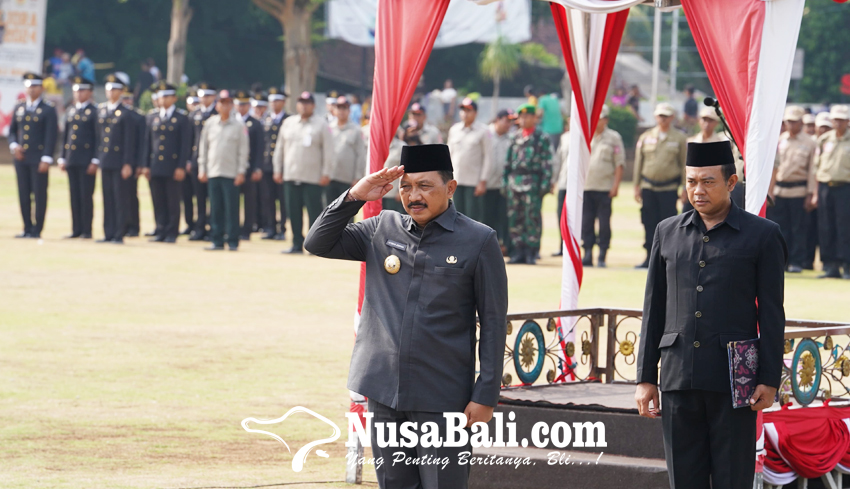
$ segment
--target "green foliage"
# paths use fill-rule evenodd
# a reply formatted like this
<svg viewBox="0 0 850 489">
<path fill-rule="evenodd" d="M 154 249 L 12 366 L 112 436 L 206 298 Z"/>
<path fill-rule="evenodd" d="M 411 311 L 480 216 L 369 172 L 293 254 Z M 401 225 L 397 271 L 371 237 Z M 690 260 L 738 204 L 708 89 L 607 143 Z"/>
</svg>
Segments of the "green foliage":
<svg viewBox="0 0 850 489">
<path fill-rule="evenodd" d="M 555 68 L 559 66 L 559 58 L 549 53 L 543 45 L 538 43 L 529 42 L 520 45 L 521 56 L 521 60 L 525 63 L 533 65 Z"/>
<path fill-rule="evenodd" d="M 637 119 L 633 113 L 626 108 L 618 106 L 609 106 L 609 120 L 608 127 L 617 132 L 622 136 L 625 148 L 632 147 L 635 143 L 635 137 L 637 126 Z"/>
<path fill-rule="evenodd" d="M 847 96 L 840 93 L 841 76 L 850 72 L 850 53 L 847 30 L 850 25 L 850 4 L 840 4 L 827 0 L 810 0 L 806 3 L 797 47 L 805 50 L 804 76 L 800 83 L 798 102 L 831 103 L 848 100 Z M 795 95 L 794 81 L 789 95 Z"/>
<path fill-rule="evenodd" d="M 519 45 L 507 42 L 503 36 L 498 36 L 494 42 L 487 44 L 482 53 L 479 66 L 481 75 L 486 79 L 509 79 L 513 77 L 519 69 L 522 55 L 521 49 Z"/>
</svg>

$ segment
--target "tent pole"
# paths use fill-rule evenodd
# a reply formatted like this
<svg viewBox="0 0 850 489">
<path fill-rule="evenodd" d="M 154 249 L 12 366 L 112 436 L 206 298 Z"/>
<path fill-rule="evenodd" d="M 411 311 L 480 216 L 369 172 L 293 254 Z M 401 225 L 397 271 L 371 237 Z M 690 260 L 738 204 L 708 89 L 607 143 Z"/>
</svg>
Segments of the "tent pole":
<svg viewBox="0 0 850 489">
<path fill-rule="evenodd" d="M 671 56 L 669 69 L 670 81 L 670 95 L 671 99 L 675 96 L 677 89 L 678 54 L 679 11 L 679 9 L 677 9 L 672 11 L 671 53 Z"/>
<path fill-rule="evenodd" d="M 652 82 L 650 100 L 651 109 L 654 110 L 658 100 L 659 68 L 660 70 L 660 47 L 661 29 L 662 13 L 660 9 L 656 8 L 654 12 L 653 48 L 652 69 Z"/>
</svg>

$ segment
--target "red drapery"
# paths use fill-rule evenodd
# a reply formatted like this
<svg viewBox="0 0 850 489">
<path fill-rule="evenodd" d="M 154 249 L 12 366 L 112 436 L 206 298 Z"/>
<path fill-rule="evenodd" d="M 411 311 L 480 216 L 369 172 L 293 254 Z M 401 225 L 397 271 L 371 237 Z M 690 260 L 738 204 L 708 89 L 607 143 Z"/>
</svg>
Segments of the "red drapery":
<svg viewBox="0 0 850 489">
<path fill-rule="evenodd" d="M 399 126 L 408 104 L 427 62 L 450 0 L 378 0 L 375 36 L 375 64 L 370 122 L 369 172 L 380 171 L 388 155 L 390 143 L 396 130 Z M 380 214 L 382 204 L 380 200 L 367 203 L 364 207 L 364 219 Z M 365 262 L 361 267 L 358 307 L 358 315 L 361 309 L 364 296 L 365 276 Z"/>
<path fill-rule="evenodd" d="M 808 479 L 818 478 L 834 469 L 839 464 L 850 467 L 850 432 L 844 420 L 850 418 L 850 408 L 835 408 L 827 406 L 822 407 L 793 409 L 785 409 L 764 414 L 764 424 L 772 423 L 779 440 L 774 441 L 771 436 L 766 437 L 765 445 L 767 453 L 765 464 L 773 472 L 786 473 L 793 470 L 800 477 Z"/>
</svg>

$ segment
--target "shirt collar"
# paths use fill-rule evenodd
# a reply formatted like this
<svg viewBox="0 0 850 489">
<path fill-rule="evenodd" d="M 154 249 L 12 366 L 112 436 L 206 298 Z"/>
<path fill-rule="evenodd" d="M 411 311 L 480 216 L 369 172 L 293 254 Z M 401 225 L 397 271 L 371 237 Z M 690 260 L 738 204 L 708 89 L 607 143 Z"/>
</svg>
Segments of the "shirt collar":
<svg viewBox="0 0 850 489">
<path fill-rule="evenodd" d="M 167 109 L 163 108 L 160 108 L 160 117 L 163 118 L 168 118 L 173 113 L 175 109 L 175 105 L 173 105 Z"/>
<path fill-rule="evenodd" d="M 718 227 L 724 224 L 727 224 L 737 231 L 740 231 L 740 227 L 741 213 L 744 212 L 734 201 L 731 201 L 731 207 L 726 219 L 715 227 Z M 680 226 L 681 227 L 685 227 L 692 224 L 698 226 L 702 224 L 702 220 L 697 210 L 693 209 L 688 217 L 684 219 Z"/>
<path fill-rule="evenodd" d="M 36 99 L 30 102 L 31 101 L 27 100 L 27 106 L 29 107 L 33 107 L 37 106 L 40 102 L 42 98 L 40 97 Z"/>
<path fill-rule="evenodd" d="M 442 214 L 430 222 L 436 223 L 447 231 L 454 232 L 454 224 L 458 213 L 452 201 L 449 201 L 449 207 Z M 411 216 L 406 216 L 410 219 L 407 225 L 407 231 L 412 231 L 417 225 Z"/>
</svg>

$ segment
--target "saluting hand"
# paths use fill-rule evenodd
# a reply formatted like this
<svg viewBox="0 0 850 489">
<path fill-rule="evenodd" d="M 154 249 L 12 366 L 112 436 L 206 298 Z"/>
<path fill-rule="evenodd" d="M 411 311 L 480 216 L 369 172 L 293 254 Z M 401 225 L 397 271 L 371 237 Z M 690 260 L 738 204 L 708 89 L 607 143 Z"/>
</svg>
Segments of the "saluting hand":
<svg viewBox="0 0 850 489">
<path fill-rule="evenodd" d="M 778 389 L 762 384 L 757 385 L 754 393 L 749 402 L 750 404 L 751 410 L 756 411 L 766 409 L 772 406 L 774 402 L 777 390 Z"/>
<path fill-rule="evenodd" d="M 374 201 L 382 198 L 393 189 L 392 183 L 404 174 L 404 166 L 399 166 L 384 169 L 366 176 L 362 179 L 350 190 L 349 195 L 358 200 L 367 201 Z"/>
</svg>

